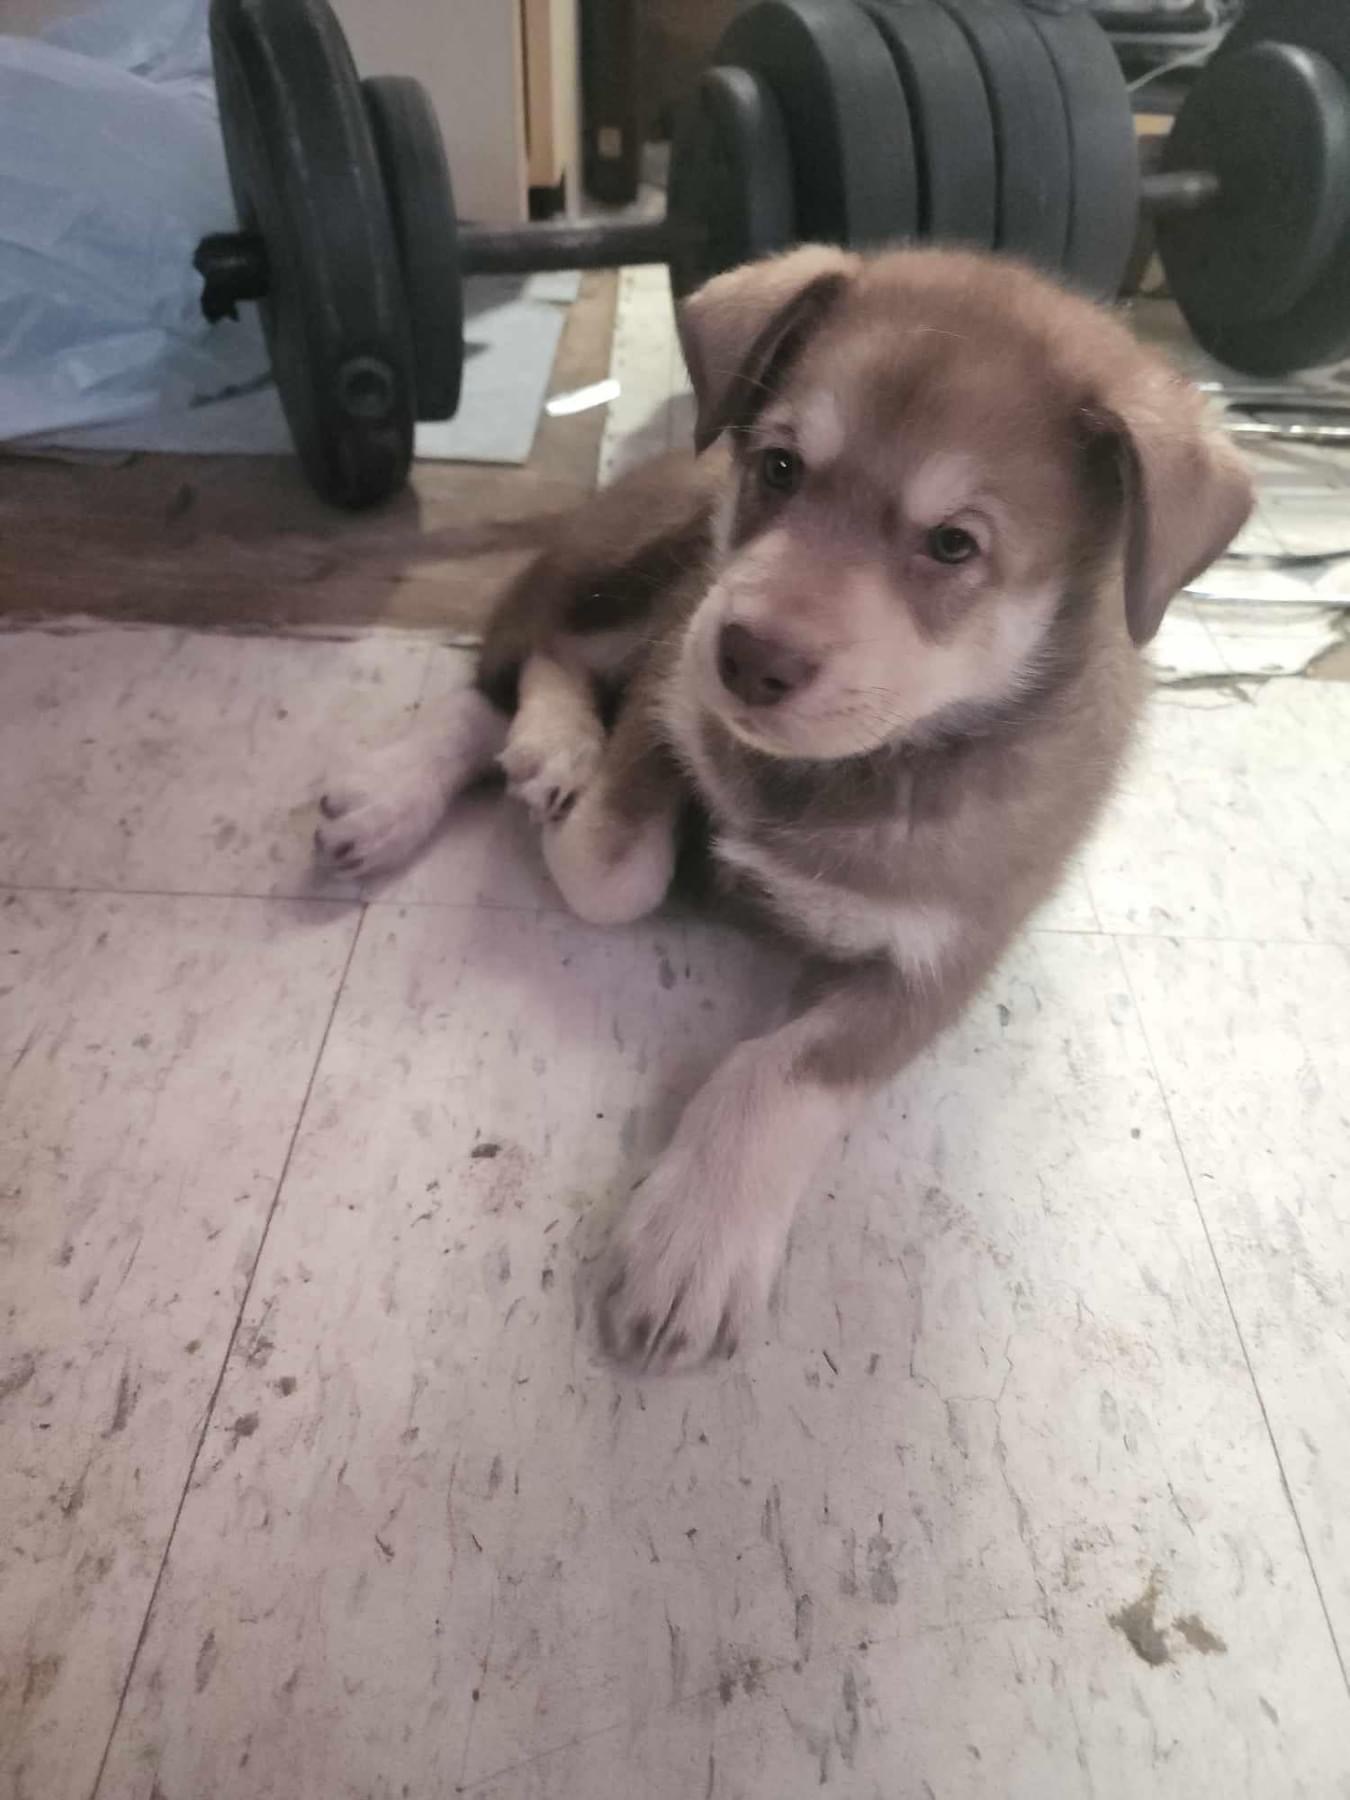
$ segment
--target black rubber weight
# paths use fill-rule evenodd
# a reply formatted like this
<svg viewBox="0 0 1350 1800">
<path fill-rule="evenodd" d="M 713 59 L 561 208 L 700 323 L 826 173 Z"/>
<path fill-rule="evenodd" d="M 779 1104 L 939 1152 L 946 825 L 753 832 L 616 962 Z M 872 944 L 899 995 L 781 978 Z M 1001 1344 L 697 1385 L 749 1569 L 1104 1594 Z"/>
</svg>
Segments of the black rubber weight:
<svg viewBox="0 0 1350 1800">
<path fill-rule="evenodd" d="M 718 45 L 715 61 L 746 68 L 764 80 L 783 111 L 795 175 L 797 229 L 804 239 L 864 248 L 913 239 L 918 229 L 918 194 L 915 150 L 904 90 L 876 26 L 849 0 L 761 0 L 733 19 Z"/>
<path fill-rule="evenodd" d="M 1165 146 L 1164 167 L 1205 169 L 1217 174 L 1221 191 L 1213 204 L 1192 216 L 1159 220 L 1158 239 L 1171 290 L 1186 315 L 1239 327 L 1286 316 L 1316 284 L 1350 217 L 1350 98 L 1330 64 L 1316 53 L 1284 44 L 1260 43 L 1213 63 L 1193 88 Z"/>
<path fill-rule="evenodd" d="M 302 465 L 315 488 L 337 506 L 359 507 L 381 502 L 405 483 L 412 456 L 414 385 L 408 322 L 395 244 L 360 86 L 344 37 L 325 0 L 213 0 L 210 18 L 212 52 L 228 165 L 240 226 L 262 234 L 269 265 L 269 294 L 260 306 L 277 385 Z"/>
<path fill-rule="evenodd" d="M 1062 0 L 1025 0 L 1026 15 L 1040 35 L 1058 78 L 1067 125 L 1071 182 L 1070 211 L 1064 255 L 1065 278 L 1096 298 L 1111 299 L 1118 294 L 1136 237 L 1139 211 L 1139 152 L 1128 89 L 1111 41 L 1096 20 L 1082 11 L 1065 9 Z"/>
<path fill-rule="evenodd" d="M 459 404 L 463 365 L 463 292 L 453 187 L 441 133 L 429 95 L 419 82 L 409 77 L 374 77 L 361 83 L 379 162 L 398 251 L 410 321 L 418 419 L 443 421 L 453 416 Z"/>
<path fill-rule="evenodd" d="M 1285 313 L 1251 324 L 1191 318 L 1192 329 L 1205 349 L 1228 365 L 1256 375 L 1278 375 L 1337 362 L 1350 354 L 1350 229 L 1344 229 L 1314 283 Z M 1350 89 L 1350 5 L 1344 0 L 1257 0 L 1237 22 L 1220 48 L 1216 62 L 1261 42 L 1276 41 L 1308 49 L 1325 58 L 1343 83 Z M 1235 127 L 1245 130 L 1245 121 L 1238 120 Z"/>
<path fill-rule="evenodd" d="M 681 241 L 671 262 L 672 289 L 680 298 L 720 272 L 790 246 L 797 238 L 792 161 L 781 111 L 765 83 L 747 69 L 717 66 L 705 71 L 678 116 L 672 147 L 669 186 L 669 210 L 672 223 L 688 222 L 699 235 Z"/>
<path fill-rule="evenodd" d="M 941 242 L 959 242 L 985 248 L 994 247 L 997 213 L 997 171 L 992 121 L 980 68 L 961 28 L 931 0 L 863 0 L 864 8 L 887 43 L 906 94 L 914 136 L 919 178 L 919 224 L 922 237 Z"/>
<path fill-rule="evenodd" d="M 1021 7 L 1004 0 L 937 0 L 965 33 L 983 75 L 994 127 L 999 199 L 996 247 L 1025 257 L 1052 273 L 1062 272 L 1070 218 L 1071 176 L 1068 125 L 1055 71 L 1037 30 Z"/>
</svg>

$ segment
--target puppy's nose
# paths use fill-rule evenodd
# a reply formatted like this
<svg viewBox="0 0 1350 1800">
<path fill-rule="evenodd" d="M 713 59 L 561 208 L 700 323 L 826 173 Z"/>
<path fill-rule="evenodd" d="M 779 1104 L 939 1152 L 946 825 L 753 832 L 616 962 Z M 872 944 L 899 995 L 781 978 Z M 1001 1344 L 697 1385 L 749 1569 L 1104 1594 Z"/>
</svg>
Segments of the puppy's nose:
<svg viewBox="0 0 1350 1800">
<path fill-rule="evenodd" d="M 722 628 L 718 642 L 718 671 L 723 684 L 735 697 L 752 706 L 774 706 L 806 686 L 816 673 L 818 665 L 796 650 L 770 637 L 758 634 L 743 624 L 732 622 Z"/>
</svg>

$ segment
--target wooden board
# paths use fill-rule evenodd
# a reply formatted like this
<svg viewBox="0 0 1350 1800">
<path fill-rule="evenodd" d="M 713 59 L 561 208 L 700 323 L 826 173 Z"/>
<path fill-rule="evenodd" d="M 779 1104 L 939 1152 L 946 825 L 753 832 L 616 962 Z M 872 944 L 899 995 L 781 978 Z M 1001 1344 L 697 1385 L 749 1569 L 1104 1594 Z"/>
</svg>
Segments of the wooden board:
<svg viewBox="0 0 1350 1800">
<path fill-rule="evenodd" d="M 528 177 L 531 188 L 557 188 L 567 175 L 578 167 L 577 112 L 576 100 L 578 79 L 576 13 L 574 0 L 521 0 L 525 76 Z"/>
<path fill-rule="evenodd" d="M 542 420 L 530 461 L 521 469 L 421 462 L 409 489 L 386 508 L 356 516 L 336 513 L 316 499 L 290 458 L 141 456 L 119 467 L 9 458 L 0 467 L 0 615 L 32 617 L 89 614 L 121 619 L 237 627 L 342 630 L 376 624 L 475 632 L 502 581 L 518 566 L 534 541 L 527 523 L 578 501 L 594 484 L 604 410 Z M 602 272 L 587 276 L 569 315 L 555 363 L 550 391 L 563 391 L 601 378 L 608 368 L 617 278 Z M 474 555 L 500 525 L 523 529 L 494 532 L 500 547 Z"/>
</svg>

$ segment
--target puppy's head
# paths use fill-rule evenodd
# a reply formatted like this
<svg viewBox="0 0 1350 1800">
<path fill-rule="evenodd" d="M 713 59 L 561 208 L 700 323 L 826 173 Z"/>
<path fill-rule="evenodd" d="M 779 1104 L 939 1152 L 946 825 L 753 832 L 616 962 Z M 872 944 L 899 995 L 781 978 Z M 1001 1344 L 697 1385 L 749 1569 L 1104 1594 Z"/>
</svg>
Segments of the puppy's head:
<svg viewBox="0 0 1350 1800">
<path fill-rule="evenodd" d="M 699 449 L 728 434 L 733 475 L 717 521 L 717 573 L 686 640 L 686 672 L 702 702 L 741 739 L 769 753 L 806 759 L 848 756 L 1001 706 L 1036 686 L 1061 652 L 1072 622 L 1103 606 L 1113 615 L 1096 625 L 1145 643 L 1156 631 L 1170 597 L 1225 547 L 1250 511 L 1250 483 L 1235 454 L 1207 425 L 1200 396 L 1108 314 L 1018 266 L 960 252 L 900 251 L 867 260 L 828 247 L 809 247 L 717 277 L 684 305 L 680 329 L 697 397 Z"/>
</svg>

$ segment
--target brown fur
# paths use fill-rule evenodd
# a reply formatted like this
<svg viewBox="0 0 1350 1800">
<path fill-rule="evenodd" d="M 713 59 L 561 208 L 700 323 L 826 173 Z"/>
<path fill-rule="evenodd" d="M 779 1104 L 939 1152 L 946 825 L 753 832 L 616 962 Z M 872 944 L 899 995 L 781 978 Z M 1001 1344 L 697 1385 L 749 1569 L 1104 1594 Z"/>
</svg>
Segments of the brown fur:
<svg viewBox="0 0 1350 1800">
<path fill-rule="evenodd" d="M 514 711 L 520 670 L 529 654 L 562 652 L 565 658 L 587 660 L 589 640 L 630 631 L 645 642 L 664 595 L 690 565 L 707 555 L 707 517 L 721 473 L 715 458 L 698 465 L 686 454 L 674 454 L 653 460 L 597 496 L 559 524 L 552 541 L 504 592 L 491 617 L 479 663 L 478 686 L 503 710 Z M 623 680 L 641 660 L 640 648 L 621 662 L 617 674 Z"/>
<path fill-rule="evenodd" d="M 1157 592 L 1185 579 L 1241 524 L 1250 494 L 1233 454 L 1203 428 L 1200 398 L 1110 316 L 1015 266 L 953 253 L 907 252 L 866 262 L 816 247 L 716 280 L 688 307 L 682 325 L 707 432 L 729 428 L 733 452 L 661 459 L 602 494 L 509 596 L 490 633 L 482 662 L 490 691 L 501 692 L 528 651 L 565 640 L 569 657 L 588 659 L 585 607 L 635 633 L 621 671 L 627 715 L 601 776 L 617 812 L 632 817 L 649 782 L 666 792 L 673 762 L 666 716 L 683 635 L 714 570 L 711 509 L 730 481 L 740 488 L 730 540 L 733 550 L 763 530 L 742 468 L 758 417 L 793 383 L 843 386 L 853 365 L 865 363 L 868 403 L 845 457 L 822 479 L 821 507 L 837 525 L 825 553 L 846 554 L 855 512 L 885 504 L 885 479 L 869 497 L 865 477 L 894 459 L 894 442 L 975 444 L 1003 474 L 1009 509 L 1030 539 L 1017 569 L 995 567 L 992 581 L 1057 582 L 1062 590 L 1035 681 L 995 703 L 953 712 L 859 755 L 815 761 L 767 754 L 742 742 L 711 713 L 697 727 L 719 794 L 690 785 L 717 825 L 747 825 L 778 859 L 808 877 L 826 877 L 872 899 L 958 906 L 972 929 L 965 959 L 982 971 L 1054 884 L 1107 794 L 1142 701 L 1142 672 L 1127 629 L 1135 613 L 1157 626 Z M 942 634 L 941 602 L 919 594 L 916 610 L 920 638 Z M 1142 589 L 1133 614 L 1122 590 L 1128 560 Z M 829 613 L 829 587 L 805 600 Z"/>
</svg>

